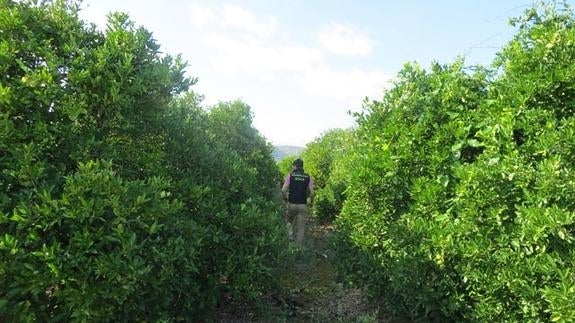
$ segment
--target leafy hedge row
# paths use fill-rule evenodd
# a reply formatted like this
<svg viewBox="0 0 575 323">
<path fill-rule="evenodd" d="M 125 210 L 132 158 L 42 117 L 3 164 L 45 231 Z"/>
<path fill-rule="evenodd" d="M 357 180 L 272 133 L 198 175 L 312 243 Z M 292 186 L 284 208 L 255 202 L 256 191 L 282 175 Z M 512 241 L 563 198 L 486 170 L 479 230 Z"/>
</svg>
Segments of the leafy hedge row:
<svg viewBox="0 0 575 323">
<path fill-rule="evenodd" d="M 387 299 L 394 310 L 415 317 L 448 321 L 516 322 L 575 321 L 575 115 L 575 34 L 574 17 L 571 11 L 547 6 L 528 10 L 524 16 L 514 21 L 519 28 L 517 35 L 498 55 L 493 69 L 466 68 L 461 60 L 449 65 L 434 64 L 428 72 L 413 64 L 407 65 L 399 74 L 394 87 L 387 92 L 382 100 L 368 104 L 365 113 L 358 118 L 357 143 L 349 154 L 353 164 L 342 214 L 337 219 L 340 268 L 354 281 L 367 287 L 374 297 Z"/>
<path fill-rule="evenodd" d="M 190 319 L 209 311 L 225 293 L 241 298 L 255 295 L 274 282 L 269 269 L 282 257 L 284 241 L 278 205 L 272 198 L 277 185 L 277 169 L 271 156 L 271 148 L 253 127 L 250 108 L 241 102 L 223 103 L 206 112 L 201 106 L 201 97 L 187 90 L 195 81 L 184 76 L 185 65 L 178 57 L 164 56 L 148 31 L 137 27 L 123 14 L 111 15 L 106 32 L 101 32 L 79 20 L 74 2 L 49 2 L 0 0 L 0 287 L 0 321 L 144 321 Z"/>
<path fill-rule="evenodd" d="M 341 129 L 333 129 L 326 132 L 307 145 L 302 155 L 305 165 L 306 171 L 313 177 L 315 186 L 315 195 L 313 207 L 313 214 L 316 219 L 323 223 L 331 223 L 340 212 L 345 199 L 346 179 L 349 172 L 353 171 L 353 168 L 345 163 L 347 155 L 353 144 L 354 134 L 352 129 L 343 130 Z"/>
</svg>

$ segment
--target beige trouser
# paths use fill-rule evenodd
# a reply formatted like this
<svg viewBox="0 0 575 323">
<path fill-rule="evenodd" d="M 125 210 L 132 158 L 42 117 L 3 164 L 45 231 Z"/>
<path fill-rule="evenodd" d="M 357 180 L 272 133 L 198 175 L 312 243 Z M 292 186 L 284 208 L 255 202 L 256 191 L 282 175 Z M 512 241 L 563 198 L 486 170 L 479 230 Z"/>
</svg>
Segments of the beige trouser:
<svg viewBox="0 0 575 323">
<path fill-rule="evenodd" d="M 304 237 L 305 229 L 305 223 L 308 217 L 309 213 L 308 208 L 306 204 L 296 204 L 288 203 L 287 215 L 288 225 L 288 235 L 292 238 L 294 231 L 294 221 L 295 223 L 295 242 L 302 246 Z"/>
</svg>

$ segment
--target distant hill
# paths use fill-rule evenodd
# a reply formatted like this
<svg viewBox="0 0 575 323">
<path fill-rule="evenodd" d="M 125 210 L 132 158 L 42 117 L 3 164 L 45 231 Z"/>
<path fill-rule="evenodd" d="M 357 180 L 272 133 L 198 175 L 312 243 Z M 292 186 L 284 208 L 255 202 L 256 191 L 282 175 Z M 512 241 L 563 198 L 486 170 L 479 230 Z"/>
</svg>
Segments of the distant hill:
<svg viewBox="0 0 575 323">
<path fill-rule="evenodd" d="M 305 147 L 282 145 L 284 146 L 274 146 L 273 155 L 274 158 L 277 162 L 285 157 L 292 155 L 297 155 L 303 151 Z"/>
</svg>

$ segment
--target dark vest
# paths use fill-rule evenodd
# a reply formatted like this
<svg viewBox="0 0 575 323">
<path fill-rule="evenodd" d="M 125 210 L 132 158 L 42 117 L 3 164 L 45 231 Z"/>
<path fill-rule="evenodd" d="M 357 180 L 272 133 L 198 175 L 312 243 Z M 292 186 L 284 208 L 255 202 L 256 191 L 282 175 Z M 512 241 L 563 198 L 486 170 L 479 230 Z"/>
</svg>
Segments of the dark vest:
<svg viewBox="0 0 575 323">
<path fill-rule="evenodd" d="M 308 187 L 310 180 L 310 176 L 305 173 L 301 170 L 294 170 L 290 175 L 289 193 L 288 198 L 289 203 L 298 204 L 306 204 Z"/>
</svg>

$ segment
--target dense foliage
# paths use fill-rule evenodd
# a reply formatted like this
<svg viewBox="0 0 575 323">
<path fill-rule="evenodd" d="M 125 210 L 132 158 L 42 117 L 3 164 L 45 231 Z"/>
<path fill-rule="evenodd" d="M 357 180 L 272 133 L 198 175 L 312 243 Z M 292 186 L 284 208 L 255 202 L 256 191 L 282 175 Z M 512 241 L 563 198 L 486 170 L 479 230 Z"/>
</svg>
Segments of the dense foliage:
<svg viewBox="0 0 575 323">
<path fill-rule="evenodd" d="M 337 220 L 340 268 L 354 281 L 367 287 L 374 297 L 387 299 L 394 310 L 416 317 L 446 321 L 516 322 L 575 321 L 575 150 L 575 34 L 574 17 L 571 11 L 549 7 L 530 9 L 524 16 L 513 21 L 519 28 L 517 35 L 499 54 L 492 69 L 466 68 L 461 60 L 449 65 L 434 64 L 428 72 L 414 64 L 406 65 L 382 100 L 368 103 L 364 114 L 358 117 L 357 142 L 350 153 L 353 167 L 342 213 Z"/>
<path fill-rule="evenodd" d="M 347 166 L 345 162 L 349 151 L 353 144 L 353 130 L 332 129 L 326 132 L 307 145 L 302 155 L 305 165 L 306 172 L 310 174 L 314 181 L 315 191 L 316 195 L 314 199 L 313 210 L 314 217 L 319 221 L 325 223 L 329 223 L 333 221 L 336 215 L 340 213 L 343 202 L 345 199 L 346 179 L 349 172 L 353 170 Z"/>
<path fill-rule="evenodd" d="M 195 81 L 184 76 L 185 65 L 179 58 L 161 54 L 159 46 L 146 29 L 138 28 L 123 14 L 111 15 L 104 33 L 82 22 L 73 3 L 60 1 L 49 2 L 0 0 L 0 287 L 0 321 L 153 321 L 163 319 L 188 319 L 209 311 L 223 294 L 239 297 L 255 295 L 273 282 L 270 268 L 280 258 L 285 243 L 277 203 L 271 197 L 277 182 L 277 170 L 271 155 L 271 148 L 253 127 L 250 108 L 241 102 L 223 103 L 207 112 L 201 106 L 200 97 L 187 90 Z"/>
</svg>

